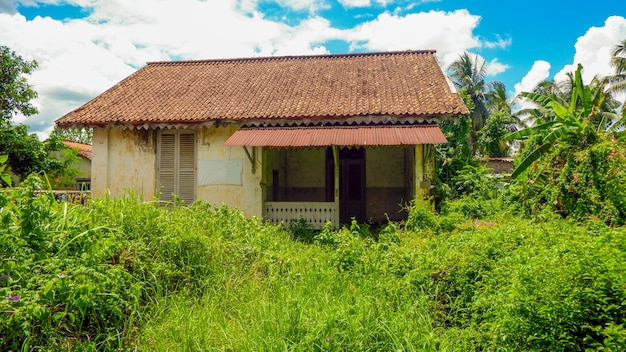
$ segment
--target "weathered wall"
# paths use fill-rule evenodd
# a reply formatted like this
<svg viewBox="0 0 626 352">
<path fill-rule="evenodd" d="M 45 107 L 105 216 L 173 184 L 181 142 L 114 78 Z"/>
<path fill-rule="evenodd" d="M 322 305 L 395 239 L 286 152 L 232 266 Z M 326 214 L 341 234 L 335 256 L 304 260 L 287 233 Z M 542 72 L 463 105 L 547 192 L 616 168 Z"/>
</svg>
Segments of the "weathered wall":
<svg viewBox="0 0 626 352">
<path fill-rule="evenodd" d="M 286 175 L 285 190 L 290 201 L 311 201 L 320 202 L 325 201 L 326 182 L 325 177 L 326 151 L 322 148 L 316 149 L 289 149 L 286 153 Z"/>
<path fill-rule="evenodd" d="M 299 201 L 320 202 L 325 201 L 326 183 L 325 175 L 326 151 L 322 148 L 316 149 L 280 149 L 268 150 L 266 153 L 266 174 L 265 183 L 267 187 L 267 199 L 271 201 Z M 278 188 L 274 189 L 277 184 Z M 273 178 L 277 175 L 277 179 Z"/>
<path fill-rule="evenodd" d="M 74 166 L 80 170 L 80 174 L 76 177 L 79 178 L 91 178 L 91 160 L 81 156 L 79 156 L 80 159 L 77 165 Z"/>
<path fill-rule="evenodd" d="M 225 204 L 232 207 L 236 207 L 249 216 L 262 216 L 262 191 L 261 186 L 262 172 L 262 148 L 254 148 L 255 159 L 255 173 L 252 172 L 252 163 L 248 158 L 243 147 L 223 147 L 224 142 L 235 132 L 236 127 L 202 128 L 198 134 L 197 142 L 198 172 L 199 176 L 203 174 L 210 176 L 203 181 L 202 176 L 198 180 L 196 198 L 218 206 Z M 213 166 L 213 170 L 202 170 L 202 165 L 208 162 Z M 220 167 L 228 171 L 220 174 Z M 249 152 L 253 153 L 253 148 L 248 147 Z"/>
<path fill-rule="evenodd" d="M 406 198 L 407 173 L 406 156 L 406 148 L 392 147 L 379 147 L 377 148 L 368 148 L 366 152 L 366 218 L 378 222 L 387 220 L 385 214 L 392 220 L 399 220 L 404 218 L 401 205 L 411 200 Z"/>
<path fill-rule="evenodd" d="M 155 152 L 153 132 L 144 130 L 124 130 L 120 128 L 95 128 L 93 134 L 92 181 L 92 193 L 94 197 L 101 197 L 108 191 L 113 198 L 120 196 L 127 192 L 132 192 L 145 199 L 153 199 L 155 188 Z"/>
</svg>

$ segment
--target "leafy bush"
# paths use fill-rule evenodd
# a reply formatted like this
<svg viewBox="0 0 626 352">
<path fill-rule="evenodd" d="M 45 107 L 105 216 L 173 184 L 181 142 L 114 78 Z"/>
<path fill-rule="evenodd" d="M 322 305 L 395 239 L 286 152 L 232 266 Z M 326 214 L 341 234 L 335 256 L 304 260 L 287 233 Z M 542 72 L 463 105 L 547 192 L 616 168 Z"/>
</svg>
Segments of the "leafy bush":
<svg viewBox="0 0 626 352">
<path fill-rule="evenodd" d="M 300 241 L 307 243 L 312 243 L 314 239 L 315 232 L 312 226 L 308 223 L 306 219 L 301 218 L 298 220 L 292 220 L 289 224 L 287 229 L 293 240 Z"/>
<path fill-rule="evenodd" d="M 45 194 L 36 195 L 37 179 L 30 179 L 20 188 L 0 194 L 0 345 L 2 350 L 239 350 L 573 350 L 626 350 L 626 247 L 624 227 L 609 227 L 599 221 L 588 221 L 583 224 L 553 219 L 542 222 L 514 219 L 496 209 L 497 201 L 486 203 L 494 213 L 480 220 L 466 218 L 460 210 L 465 200 L 450 202 L 443 215 L 435 215 L 428 206 L 414 204 L 410 225 L 387 224 L 374 236 L 368 226 L 354 223 L 336 230 L 331 223 L 314 236 L 312 244 L 297 240 L 281 226 L 268 226 L 233 209 L 197 202 L 189 206 L 159 207 L 131 196 L 118 199 L 95 199 L 83 207 L 57 202 Z"/>
<path fill-rule="evenodd" d="M 573 145 L 563 143 L 553 148 L 547 156 L 537 163 L 535 168 L 531 169 L 526 177 L 519 177 L 510 189 L 507 197 L 509 202 L 518 204 L 519 208 L 537 216 L 546 210 L 578 220 L 597 219 L 611 225 L 621 225 L 626 223 L 626 171 L 622 165 L 626 165 L 626 142 L 618 139 L 601 138 L 588 148 L 580 149 Z"/>
<path fill-rule="evenodd" d="M 149 311 L 149 303 L 162 296 L 183 291 L 200 298 L 215 283 L 210 279 L 218 266 L 226 265 L 219 259 L 227 251 L 209 242 L 208 234 L 225 237 L 258 233 L 261 226 L 256 219 L 248 219 L 237 211 L 224 208 L 215 209 L 201 203 L 188 207 L 165 208 L 137 201 L 133 196 L 116 200 L 104 199 L 95 200 L 85 207 L 56 202 L 51 194 L 36 192 L 42 181 L 31 175 L 21 187 L 4 193 L 0 199 L 0 217 L 4 226 L 0 226 L 0 298 L 0 332 L 0 345 L 2 350 L 61 349 L 88 349 L 111 350 L 120 348 L 132 341 L 137 329 Z M 230 263 L 235 269 L 244 263 Z"/>
<path fill-rule="evenodd" d="M 562 221 L 556 221 L 534 227 L 519 223 L 493 228 L 489 226 L 477 228 L 470 233 L 462 232 L 438 240 L 438 245 L 427 257 L 428 270 L 413 272 L 412 277 L 417 290 L 426 290 L 436 299 L 438 312 L 437 321 L 449 331 L 462 331 L 466 343 L 489 350 L 565 350 L 580 351 L 593 349 L 622 350 L 626 347 L 626 306 L 626 277 L 622 274 L 626 268 L 626 247 L 623 240 L 624 229 L 616 230 L 590 223 L 586 226 L 573 225 Z"/>
</svg>

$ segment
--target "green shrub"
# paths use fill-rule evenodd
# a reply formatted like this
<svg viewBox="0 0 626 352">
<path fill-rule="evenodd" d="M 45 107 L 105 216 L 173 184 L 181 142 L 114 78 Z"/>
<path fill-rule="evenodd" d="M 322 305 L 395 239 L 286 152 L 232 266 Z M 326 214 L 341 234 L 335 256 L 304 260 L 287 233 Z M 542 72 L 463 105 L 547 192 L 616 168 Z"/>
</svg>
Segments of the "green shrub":
<svg viewBox="0 0 626 352">
<path fill-rule="evenodd" d="M 289 224 L 287 230 L 291 236 L 292 239 L 296 241 L 301 241 L 305 243 L 310 243 L 314 242 L 315 232 L 312 226 L 308 223 L 306 219 L 301 218 L 298 220 L 292 220 Z"/>
<path fill-rule="evenodd" d="M 3 194 L 2 223 L 9 225 L 0 227 L 0 298 L 0 332 L 0 345 L 2 350 L 63 349 L 111 350 L 121 348 L 131 341 L 148 308 L 148 304 L 158 296 L 184 290 L 201 296 L 208 287 L 213 262 L 202 226 L 213 213 L 204 213 L 194 208 L 163 208 L 128 197 L 116 200 L 104 199 L 93 201 L 85 207 L 67 203 L 59 203 L 48 193 L 36 193 L 42 181 L 31 175 L 20 187 Z"/>
<path fill-rule="evenodd" d="M 405 225 L 405 229 L 409 231 L 428 231 L 435 234 L 439 231 L 439 222 L 437 217 L 431 208 L 429 203 L 413 200 L 409 207 L 409 213 Z"/>
<path fill-rule="evenodd" d="M 516 204 L 520 210 L 531 215 L 538 215 L 547 210 L 566 217 L 581 221 L 589 219 L 598 219 L 610 225 L 622 225 L 626 223 L 626 170 L 623 166 L 626 162 L 626 144 L 623 140 L 603 138 L 584 148 L 566 143 L 562 143 L 552 148 L 549 154 L 528 171 L 528 175 L 518 177 L 507 193 L 508 202 Z"/>
</svg>

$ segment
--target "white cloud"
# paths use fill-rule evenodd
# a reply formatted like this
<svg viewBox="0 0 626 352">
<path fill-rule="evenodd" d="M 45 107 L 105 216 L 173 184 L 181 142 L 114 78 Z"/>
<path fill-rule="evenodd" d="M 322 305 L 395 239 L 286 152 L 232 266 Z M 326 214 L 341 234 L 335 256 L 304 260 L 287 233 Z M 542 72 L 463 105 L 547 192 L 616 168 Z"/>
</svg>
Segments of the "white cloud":
<svg viewBox="0 0 626 352">
<path fill-rule="evenodd" d="M 511 46 L 512 42 L 512 38 L 508 38 L 504 39 L 499 36 L 496 36 L 497 40 L 495 41 L 486 41 L 482 44 L 487 48 L 492 49 L 503 49 Z"/>
<path fill-rule="evenodd" d="M 339 3 L 343 6 L 347 8 L 366 7 L 372 6 L 370 0 L 338 0 Z"/>
<path fill-rule="evenodd" d="M 401 16 L 388 13 L 383 13 L 374 20 L 364 23 L 353 29 L 345 31 L 344 38 L 351 43 L 353 48 L 375 51 L 421 49 L 436 49 L 445 68 L 463 52 L 480 46 L 479 39 L 472 34 L 481 17 L 470 14 L 467 10 L 458 10 L 453 12 L 432 11 Z"/>
<path fill-rule="evenodd" d="M 16 13 L 16 10 L 12 0 L 0 0 L 0 14 L 3 13 L 12 14 Z"/>
<path fill-rule="evenodd" d="M 547 79 L 548 79 L 550 71 L 551 65 L 546 61 L 542 60 L 538 60 L 534 62 L 534 63 L 529 72 L 523 77 L 521 81 L 514 86 L 516 96 L 525 91 L 532 91 L 537 85 L 539 83 Z"/>
<path fill-rule="evenodd" d="M 258 55 L 295 55 L 328 53 L 323 43 L 329 40 L 346 40 L 355 48 L 376 51 L 415 49 L 436 49 L 445 67 L 466 50 L 481 47 L 480 39 L 472 34 L 481 18 L 463 10 L 449 12 L 433 11 L 402 16 L 385 13 L 352 29 L 335 29 L 327 19 L 314 15 L 294 26 L 269 20 L 258 11 L 257 0 L 226 0 L 214 1 L 180 0 L 175 3 L 164 0 L 44 0 L 88 6 L 91 15 L 83 19 L 61 21 L 38 17 L 30 21 L 18 14 L 0 14 L 0 43 L 9 47 L 26 60 L 36 59 L 41 67 L 28 78 L 40 95 L 34 103 L 39 107 L 40 114 L 26 118 L 32 132 L 47 133 L 55 120 L 112 86 L 149 61 L 235 57 L 246 57 Z M 308 6 L 320 8 L 326 5 L 323 0 L 282 1 L 295 8 Z M 493 59 L 489 64 L 492 72 L 500 72 L 506 66 Z M 43 1 L 25 0 L 34 5 Z"/>
<path fill-rule="evenodd" d="M 312 14 L 313 14 L 322 9 L 329 8 L 325 0 L 272 0 L 281 6 L 285 8 L 289 8 L 298 11 L 303 11 L 305 10 Z M 238 7 L 243 10 L 249 12 L 254 12 L 258 8 L 260 3 L 264 2 L 268 2 L 268 0 L 237 0 L 236 2 Z M 363 0 L 345 0 L 350 2 L 361 1 Z M 217 0 L 210 0 L 215 1 Z"/>
<path fill-rule="evenodd" d="M 488 76 L 493 76 L 506 71 L 506 70 L 510 68 L 510 66 L 506 64 L 499 62 L 497 58 L 496 58 L 486 63 L 486 71 Z"/>
<path fill-rule="evenodd" d="M 574 58 L 573 63 L 564 67 L 555 76 L 555 80 L 559 81 L 564 79 L 567 72 L 574 72 L 578 63 L 582 64 L 584 68 L 583 73 L 583 81 L 588 82 L 596 75 L 600 75 L 605 76 L 613 73 L 613 69 L 610 65 L 611 51 L 613 47 L 626 37 L 626 18 L 617 16 L 612 16 L 607 18 L 603 27 L 591 27 L 583 36 L 579 37 L 575 45 L 576 52 Z"/>
<path fill-rule="evenodd" d="M 531 91 L 541 82 L 549 78 L 551 65 L 547 61 L 541 60 L 534 61 L 534 63 L 529 72 L 523 77 L 521 81 L 514 86 L 515 92 L 515 101 L 514 99 L 515 106 L 515 110 L 520 110 L 530 108 L 534 106 L 534 103 L 526 99 L 517 96 L 522 92 L 526 92 Z"/>
</svg>

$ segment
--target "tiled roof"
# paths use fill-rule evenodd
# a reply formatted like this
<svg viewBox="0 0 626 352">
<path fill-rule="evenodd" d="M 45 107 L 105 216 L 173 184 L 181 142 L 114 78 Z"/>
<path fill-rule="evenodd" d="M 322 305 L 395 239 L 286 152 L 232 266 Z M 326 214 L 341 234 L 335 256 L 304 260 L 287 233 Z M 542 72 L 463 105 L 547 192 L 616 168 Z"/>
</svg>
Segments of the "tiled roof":
<svg viewBox="0 0 626 352">
<path fill-rule="evenodd" d="M 406 51 L 398 52 L 309 56 L 161 62 L 150 63 L 89 102 L 56 121 L 59 126 L 146 125 L 192 123 L 204 123 L 218 120 L 239 121 L 269 120 L 336 119 L 364 116 L 418 117 L 428 119 L 467 113 L 467 109 L 451 87 L 439 64 L 434 51 Z"/>
<path fill-rule="evenodd" d="M 68 140 L 64 140 L 64 143 L 67 148 L 74 149 L 78 150 L 79 155 L 80 155 L 90 160 L 92 160 L 92 145 L 80 143 Z"/>
</svg>

